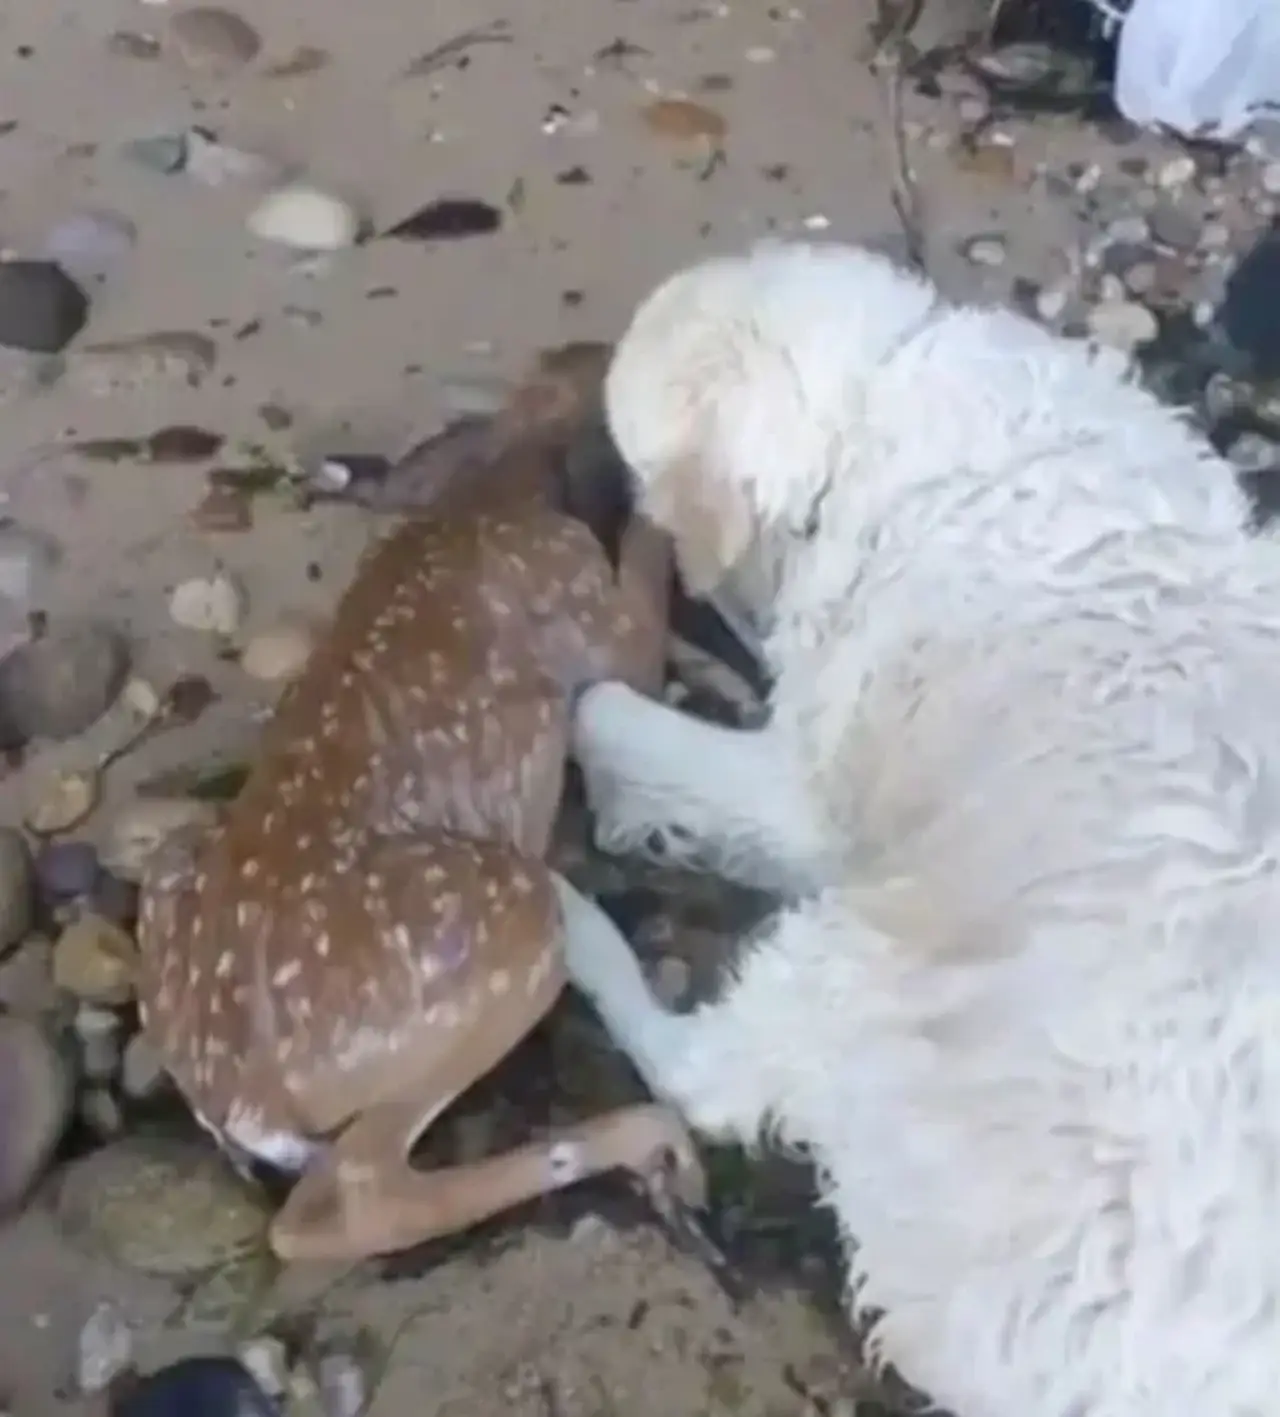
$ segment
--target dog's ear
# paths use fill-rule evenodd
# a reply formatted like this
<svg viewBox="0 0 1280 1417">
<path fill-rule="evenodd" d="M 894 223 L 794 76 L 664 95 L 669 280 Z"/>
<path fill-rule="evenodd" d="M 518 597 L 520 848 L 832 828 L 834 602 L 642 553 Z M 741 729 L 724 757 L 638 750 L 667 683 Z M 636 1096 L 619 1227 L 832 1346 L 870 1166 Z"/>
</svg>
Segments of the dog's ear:
<svg viewBox="0 0 1280 1417">
<path fill-rule="evenodd" d="M 648 502 L 652 516 L 671 534 L 681 580 L 688 593 L 698 598 L 713 591 L 748 550 L 755 529 L 746 491 L 737 481 L 717 471 L 713 463 L 696 453 L 686 454 L 669 463 L 649 485 Z"/>
</svg>

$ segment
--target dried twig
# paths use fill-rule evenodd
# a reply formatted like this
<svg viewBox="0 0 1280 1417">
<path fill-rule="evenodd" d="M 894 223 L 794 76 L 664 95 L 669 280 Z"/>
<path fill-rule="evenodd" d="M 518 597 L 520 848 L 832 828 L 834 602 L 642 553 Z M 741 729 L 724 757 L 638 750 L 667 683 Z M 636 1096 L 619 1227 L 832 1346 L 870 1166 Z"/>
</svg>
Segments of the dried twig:
<svg viewBox="0 0 1280 1417">
<path fill-rule="evenodd" d="M 876 48 L 870 62 L 871 71 L 880 79 L 884 97 L 893 173 L 892 202 L 904 235 L 910 262 L 923 272 L 927 271 L 927 245 L 919 192 L 907 149 L 902 112 L 902 86 L 904 65 L 908 54 L 910 35 L 920 17 L 924 0 L 906 0 L 899 11 L 890 17 L 891 3 L 881 0 L 880 14 L 875 28 Z"/>
</svg>

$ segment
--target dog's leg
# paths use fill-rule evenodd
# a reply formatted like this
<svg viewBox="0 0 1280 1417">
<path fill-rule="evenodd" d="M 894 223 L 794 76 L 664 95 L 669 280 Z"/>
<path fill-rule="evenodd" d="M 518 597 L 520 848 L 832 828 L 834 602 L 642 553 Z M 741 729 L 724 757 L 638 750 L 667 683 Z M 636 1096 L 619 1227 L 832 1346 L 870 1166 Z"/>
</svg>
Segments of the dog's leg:
<svg viewBox="0 0 1280 1417">
<path fill-rule="evenodd" d="M 571 982 L 593 1004 L 615 1044 L 628 1056 L 650 1090 L 679 1110 L 696 1130 L 708 1135 L 754 1144 L 769 1114 L 778 1113 L 797 1054 L 795 1041 L 771 1028 L 773 1017 L 786 1007 L 787 966 L 775 952 L 752 952 L 722 999 L 683 1015 L 668 1011 L 654 996 L 628 943 L 604 911 L 561 877 L 553 876 L 563 911 L 566 967 Z"/>
<path fill-rule="evenodd" d="M 619 683 L 604 683 L 585 691 L 574 717 L 572 751 L 583 772 L 598 847 L 613 854 L 637 854 L 666 863 L 697 867 L 764 889 L 789 894 L 808 894 L 824 885 L 829 873 L 824 835 L 801 786 L 799 770 L 774 729 L 739 730 L 708 724 L 643 696 Z"/>
</svg>

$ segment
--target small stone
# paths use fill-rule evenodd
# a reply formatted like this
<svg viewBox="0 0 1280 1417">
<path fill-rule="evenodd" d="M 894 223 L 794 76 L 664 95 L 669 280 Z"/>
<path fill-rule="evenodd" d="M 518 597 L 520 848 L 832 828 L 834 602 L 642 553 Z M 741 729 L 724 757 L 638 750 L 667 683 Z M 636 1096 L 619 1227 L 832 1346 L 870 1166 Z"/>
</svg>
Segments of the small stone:
<svg viewBox="0 0 1280 1417">
<path fill-rule="evenodd" d="M 128 644 L 114 628 L 99 621 L 85 620 L 52 625 L 40 638 L 24 643 L 0 661 L 0 747 L 15 749 L 34 739 L 65 741 L 87 731 L 107 710 L 117 697 L 127 677 L 130 659 Z"/>
<path fill-rule="evenodd" d="M 41 597 L 48 574 L 63 561 L 61 549 L 51 537 L 10 522 L 0 524 L 0 597 L 25 610 Z"/>
<path fill-rule="evenodd" d="M 83 281 L 102 280 L 125 264 L 136 246 L 138 233 L 134 223 L 120 213 L 105 209 L 93 208 L 74 213 L 57 223 L 46 238 L 42 253 L 45 258 L 55 262 L 77 279 Z"/>
<path fill-rule="evenodd" d="M 65 770 L 55 772 L 34 782 L 29 789 L 24 821 L 29 830 L 39 836 L 53 836 L 71 830 L 85 820 L 97 805 L 100 790 L 97 774 L 85 771 Z"/>
<path fill-rule="evenodd" d="M 1112 347 L 1124 351 L 1131 351 L 1155 338 L 1159 330 L 1158 320 L 1151 311 L 1137 302 L 1124 300 L 1113 300 L 1100 303 L 1091 310 L 1087 318 L 1088 329 L 1095 338 Z"/>
<path fill-rule="evenodd" d="M 1232 442 L 1227 452 L 1228 458 L 1239 471 L 1247 473 L 1272 472 L 1280 462 L 1280 448 L 1271 440 L 1257 433 L 1245 433 Z"/>
<path fill-rule="evenodd" d="M 266 156 L 223 143 L 199 129 L 191 129 L 187 136 L 185 172 L 190 179 L 212 188 L 235 185 L 265 187 L 281 180 L 281 165 Z"/>
<path fill-rule="evenodd" d="M 264 1392 L 274 1400 L 284 1396 L 288 1390 L 291 1365 L 287 1346 L 279 1339 L 269 1335 L 264 1335 L 237 1346 L 237 1357 Z"/>
<path fill-rule="evenodd" d="M 1115 219 L 1107 225 L 1105 238 L 1106 242 L 1127 245 L 1140 245 L 1150 239 L 1151 231 L 1147 218 L 1137 214 L 1132 214 Z"/>
<path fill-rule="evenodd" d="M 217 360 L 217 344 L 206 335 L 189 331 L 161 331 L 120 340 L 87 344 L 70 351 L 67 357 L 65 377 L 67 383 L 95 397 L 139 390 L 161 380 L 181 381 L 195 388 L 214 368 Z"/>
<path fill-rule="evenodd" d="M 194 578 L 178 585 L 171 594 L 169 605 L 170 618 L 179 626 L 202 633 L 228 637 L 238 630 L 246 610 L 246 597 L 237 582 L 224 571 L 210 578 Z"/>
<path fill-rule="evenodd" d="M 89 1086 L 82 1090 L 77 1101 L 76 1113 L 81 1123 L 98 1142 L 110 1141 L 122 1135 L 125 1125 L 123 1110 L 119 1101 L 109 1086 Z"/>
<path fill-rule="evenodd" d="M 1263 191 L 1272 196 L 1280 196 L 1280 160 L 1266 163 L 1260 174 L 1260 184 Z"/>
<path fill-rule="evenodd" d="M 368 1401 L 368 1390 L 363 1371 L 349 1355 L 335 1352 L 324 1355 L 319 1361 L 316 1374 L 322 1410 L 326 1417 L 360 1417 Z"/>
<path fill-rule="evenodd" d="M 1165 162 L 1159 169 L 1156 177 L 1157 185 L 1164 190 L 1171 190 L 1186 185 L 1194 178 L 1196 171 L 1195 159 L 1187 155 L 1181 155 Z"/>
<path fill-rule="evenodd" d="M 261 38 L 252 26 L 234 11 L 212 6 L 196 6 L 176 11 L 167 30 L 174 50 L 187 67 L 198 72 L 223 74 L 243 67 L 255 59 L 261 48 Z"/>
<path fill-rule="evenodd" d="M 1046 323 L 1054 323 L 1064 314 L 1070 299 L 1068 292 L 1059 288 L 1045 288 L 1038 293 L 1035 300 L 1035 309 L 1039 318 Z"/>
<path fill-rule="evenodd" d="M 120 694 L 121 701 L 135 718 L 141 723 L 151 722 L 159 716 L 163 706 L 163 702 L 159 691 L 147 680 L 134 676 L 127 681 Z"/>
<path fill-rule="evenodd" d="M 80 1393 L 86 1397 L 106 1391 L 116 1379 L 132 1366 L 133 1354 L 133 1335 L 130 1327 L 113 1302 L 103 1301 L 97 1305 L 79 1335 L 77 1357 L 77 1382 Z"/>
<path fill-rule="evenodd" d="M 212 803 L 188 797 L 138 798 L 117 811 L 108 825 L 101 850 L 101 860 L 108 869 L 126 880 L 140 881 L 151 858 L 162 843 L 177 832 L 210 827 L 217 821 L 217 809 Z"/>
<path fill-rule="evenodd" d="M 143 1377 L 112 1405 L 112 1417 L 173 1417 L 179 1413 L 190 1413 L 194 1417 L 280 1417 L 280 1404 L 264 1393 L 239 1361 L 228 1356 L 202 1356 L 184 1358 Z"/>
<path fill-rule="evenodd" d="M 997 234 L 974 236 L 962 244 L 962 253 L 971 263 L 982 267 L 993 268 L 1003 266 L 1008 251 L 1004 238 Z"/>
<path fill-rule="evenodd" d="M 54 260 L 16 259 L 0 263 L 0 345 L 37 354 L 55 354 L 61 351 L 85 325 L 89 312 L 88 298 L 74 280 Z"/>
<path fill-rule="evenodd" d="M 1158 281 L 1158 272 L 1155 263 L 1147 261 L 1140 261 L 1129 267 L 1124 273 L 1122 277 L 1126 291 L 1132 295 L 1141 297 L 1151 294 L 1156 288 Z"/>
<path fill-rule="evenodd" d="M 338 198 L 313 187 L 300 183 L 281 188 L 267 195 L 248 216 L 246 226 L 250 233 L 260 239 L 306 251 L 332 251 L 349 247 L 355 243 L 360 233 L 360 220 L 352 207 Z"/>
<path fill-rule="evenodd" d="M 58 986 L 82 1002 L 107 1007 L 117 1007 L 129 1003 L 134 996 L 137 956 L 136 945 L 120 927 L 94 914 L 86 913 L 67 927 L 55 943 L 54 958 L 54 978 Z"/>
<path fill-rule="evenodd" d="M 80 1047 L 82 1072 L 85 1078 L 93 1082 L 109 1082 L 118 1074 L 121 1064 L 121 1021 L 114 1009 L 82 1002 L 74 1015 L 74 1032 Z"/>
<path fill-rule="evenodd" d="M 69 900 L 90 895 L 96 887 L 101 871 L 97 850 L 91 842 L 83 840 L 44 843 L 35 859 L 35 880 L 40 894 L 51 907 Z"/>
<path fill-rule="evenodd" d="M 125 29 L 112 32 L 106 42 L 107 52 L 115 56 L 139 60 L 154 60 L 160 55 L 161 47 L 159 40 L 152 34 Z"/>
<path fill-rule="evenodd" d="M 1199 247 L 1206 252 L 1223 252 L 1232 244 L 1233 234 L 1229 225 L 1222 221 L 1212 220 L 1205 223 L 1199 235 Z"/>
<path fill-rule="evenodd" d="M 1122 302 L 1125 297 L 1125 284 L 1119 277 L 1110 273 L 1104 273 L 1099 282 L 1098 288 L 1100 299 L 1104 302 Z"/>
<path fill-rule="evenodd" d="M 1188 250 L 1194 248 L 1201 235 L 1201 224 L 1197 218 L 1170 202 L 1161 202 L 1151 212 L 1150 225 L 1153 239 L 1161 245 L 1176 250 Z"/>
<path fill-rule="evenodd" d="M 169 1077 L 158 1051 L 144 1033 L 135 1033 L 125 1046 L 120 1069 L 120 1084 L 125 1096 L 135 1101 L 146 1101 L 158 1095 L 169 1084 Z"/>
<path fill-rule="evenodd" d="M 5 956 L 19 944 L 31 928 L 33 908 L 33 872 L 30 854 L 22 833 L 14 828 L 0 827 L 0 957 Z"/>
<path fill-rule="evenodd" d="M 130 141 L 124 145 L 123 152 L 127 159 L 139 166 L 158 174 L 169 175 L 181 172 L 185 167 L 187 156 L 187 135 L 182 133 L 152 135 Z"/>
<path fill-rule="evenodd" d="M 72 1076 L 63 1053 L 39 1024 L 10 1014 L 0 1016 L 0 1214 L 10 1213 L 20 1205 L 44 1172 L 66 1127 L 72 1102 Z"/>
<path fill-rule="evenodd" d="M 315 641 L 315 630 L 301 618 L 289 618 L 254 635 L 245 646 L 240 658 L 240 665 L 250 677 L 265 682 L 279 682 L 294 678 L 304 667 L 313 649 Z"/>
<path fill-rule="evenodd" d="M 668 1008 L 677 1008 L 686 1000 L 691 983 L 692 973 L 687 961 L 677 955 L 664 955 L 658 962 L 652 982 L 655 995 Z"/>
</svg>

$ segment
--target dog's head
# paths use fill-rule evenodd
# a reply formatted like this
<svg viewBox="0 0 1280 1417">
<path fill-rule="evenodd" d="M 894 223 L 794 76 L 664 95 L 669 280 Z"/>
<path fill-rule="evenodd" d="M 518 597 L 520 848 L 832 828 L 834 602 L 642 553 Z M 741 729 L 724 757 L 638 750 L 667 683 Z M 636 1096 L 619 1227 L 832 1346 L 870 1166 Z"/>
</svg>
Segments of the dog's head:
<svg viewBox="0 0 1280 1417">
<path fill-rule="evenodd" d="M 904 332 L 925 316 L 935 296 L 931 288 L 867 249 L 834 244 L 768 242 L 739 255 L 711 259 L 670 277 L 641 304 L 615 353 L 605 384 L 606 409 L 612 435 L 637 481 L 639 501 L 647 516 L 672 534 L 684 582 L 694 594 L 710 594 L 754 549 L 776 554 L 780 539 L 808 535 L 822 499 L 841 470 L 844 449 L 858 421 L 857 404 L 864 381 Z"/>
</svg>

